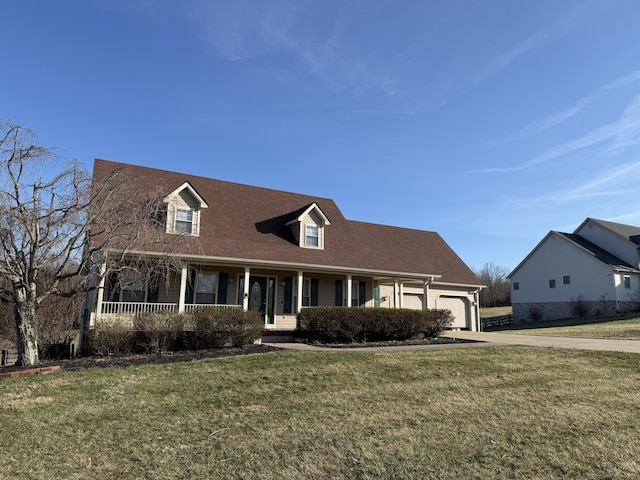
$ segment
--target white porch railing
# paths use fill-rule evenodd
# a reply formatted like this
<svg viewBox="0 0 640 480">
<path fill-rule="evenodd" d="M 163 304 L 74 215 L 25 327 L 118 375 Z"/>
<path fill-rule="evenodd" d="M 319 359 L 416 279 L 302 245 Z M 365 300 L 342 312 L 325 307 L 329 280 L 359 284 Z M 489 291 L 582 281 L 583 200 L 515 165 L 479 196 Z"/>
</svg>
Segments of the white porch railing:
<svg viewBox="0 0 640 480">
<path fill-rule="evenodd" d="M 242 305 L 215 304 L 185 304 L 185 313 L 189 313 L 199 309 L 213 307 L 219 309 L 242 308 Z"/>
<path fill-rule="evenodd" d="M 105 315 L 136 315 L 148 313 L 159 313 L 174 314 L 178 313 L 178 304 L 174 303 L 154 303 L 132 302 L 103 302 L 101 313 Z M 187 304 L 185 307 L 185 313 L 189 313 L 202 308 L 213 307 L 221 309 L 234 308 L 242 307 L 239 305 L 205 304 Z"/>
<path fill-rule="evenodd" d="M 122 315 L 120 314 L 132 315 L 136 315 L 144 313 L 168 313 L 172 314 L 178 312 L 178 305 L 174 303 L 153 303 L 131 302 L 102 302 L 102 314 L 108 315 L 113 314 Z"/>
</svg>

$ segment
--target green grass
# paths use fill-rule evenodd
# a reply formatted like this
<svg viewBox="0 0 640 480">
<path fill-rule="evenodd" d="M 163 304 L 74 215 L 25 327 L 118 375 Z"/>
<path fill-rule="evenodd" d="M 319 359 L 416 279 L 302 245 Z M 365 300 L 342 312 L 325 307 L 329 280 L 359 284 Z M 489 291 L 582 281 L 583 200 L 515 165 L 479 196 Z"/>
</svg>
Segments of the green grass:
<svg viewBox="0 0 640 480">
<path fill-rule="evenodd" d="M 99 369 L 0 382 L 0 479 L 69 479 L 202 479 L 375 479 L 596 478 L 619 479 L 640 477 L 640 355 L 568 351 L 522 347 L 487 347 L 479 348 L 387 353 L 359 352 L 286 352 L 158 366 Z"/>
<path fill-rule="evenodd" d="M 584 319 L 574 319 L 534 324 L 515 325 L 507 327 L 501 327 L 491 330 L 506 333 L 529 335 L 555 336 L 566 337 L 615 339 L 640 340 L 640 318 L 636 314 L 616 318 L 606 317 L 596 317 Z"/>
<path fill-rule="evenodd" d="M 496 317 L 504 316 L 512 314 L 512 306 L 506 306 L 504 307 L 496 307 L 480 308 L 480 318 L 485 319 Z"/>
</svg>

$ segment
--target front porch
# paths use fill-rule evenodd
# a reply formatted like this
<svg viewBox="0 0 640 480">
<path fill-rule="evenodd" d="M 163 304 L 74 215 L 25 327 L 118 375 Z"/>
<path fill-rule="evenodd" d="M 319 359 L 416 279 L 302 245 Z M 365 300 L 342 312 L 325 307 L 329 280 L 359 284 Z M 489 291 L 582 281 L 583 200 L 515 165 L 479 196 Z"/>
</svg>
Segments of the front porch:
<svg viewBox="0 0 640 480">
<path fill-rule="evenodd" d="M 424 293 L 421 307 L 427 309 L 429 282 L 422 279 L 411 279 L 363 275 L 355 273 L 340 273 L 321 271 L 290 271 L 286 270 L 204 264 L 185 264 L 179 274 L 174 274 L 166 278 L 131 271 L 105 275 L 97 290 L 89 321 L 91 327 L 98 321 L 114 319 L 126 319 L 145 314 L 187 314 L 201 308 L 241 308 L 258 312 L 263 320 L 265 330 L 278 331 L 294 331 L 297 325 L 297 313 L 307 306 L 337 306 L 371 308 L 403 308 L 403 286 L 405 282 L 422 283 Z"/>
</svg>

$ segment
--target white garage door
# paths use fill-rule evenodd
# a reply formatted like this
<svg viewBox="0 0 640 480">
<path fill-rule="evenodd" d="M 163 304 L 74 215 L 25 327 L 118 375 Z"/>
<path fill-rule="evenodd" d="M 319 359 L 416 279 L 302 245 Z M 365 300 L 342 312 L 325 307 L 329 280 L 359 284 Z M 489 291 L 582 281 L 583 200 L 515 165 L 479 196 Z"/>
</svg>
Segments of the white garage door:
<svg viewBox="0 0 640 480">
<path fill-rule="evenodd" d="M 418 310 L 421 310 L 423 307 L 423 295 L 419 294 L 406 294 L 406 292 L 403 296 L 403 308 Z"/>
<path fill-rule="evenodd" d="M 465 300 L 459 297 L 439 297 L 437 300 L 437 309 L 447 309 L 451 311 L 454 318 L 451 327 L 454 328 L 469 328 L 468 315 Z"/>
</svg>

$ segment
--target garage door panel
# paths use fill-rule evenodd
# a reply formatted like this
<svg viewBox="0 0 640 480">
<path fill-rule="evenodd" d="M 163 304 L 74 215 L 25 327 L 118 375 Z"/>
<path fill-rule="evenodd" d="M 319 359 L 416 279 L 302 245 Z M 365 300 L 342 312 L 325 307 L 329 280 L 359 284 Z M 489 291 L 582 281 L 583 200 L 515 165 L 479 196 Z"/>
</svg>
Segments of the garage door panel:
<svg viewBox="0 0 640 480">
<path fill-rule="evenodd" d="M 450 310 L 454 318 L 451 327 L 454 328 L 469 328 L 468 316 L 466 303 L 464 299 L 459 297 L 440 297 L 438 300 L 438 309 L 446 309 Z"/>
</svg>

